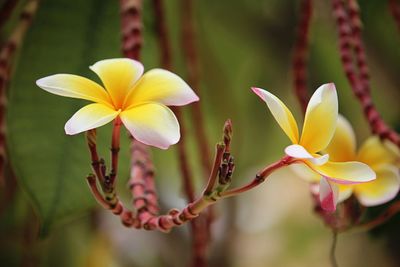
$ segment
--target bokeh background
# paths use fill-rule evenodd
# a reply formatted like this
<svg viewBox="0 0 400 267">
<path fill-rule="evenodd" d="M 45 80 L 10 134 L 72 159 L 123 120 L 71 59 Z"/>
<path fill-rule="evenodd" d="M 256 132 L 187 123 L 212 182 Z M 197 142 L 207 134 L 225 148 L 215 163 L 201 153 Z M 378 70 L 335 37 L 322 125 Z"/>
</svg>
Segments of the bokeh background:
<svg viewBox="0 0 400 267">
<path fill-rule="evenodd" d="M 187 266 L 190 259 L 190 229 L 185 225 L 167 234 L 128 229 L 119 224 L 119 219 L 100 209 L 91 196 L 84 178 L 90 171 L 90 160 L 83 135 L 66 136 L 63 129 L 65 122 L 85 102 L 48 94 L 34 85 L 37 79 L 54 73 L 71 73 L 97 79 L 87 68 L 100 59 L 120 57 L 120 23 L 118 2 L 110 0 L 43 0 L 16 60 L 8 94 L 7 127 L 7 146 L 16 180 L 1 186 L 0 233 L 0 266 L 127 267 Z M 228 118 L 232 119 L 234 130 L 232 150 L 236 160 L 236 170 L 233 183 L 237 185 L 250 180 L 259 169 L 280 157 L 288 140 L 258 97 L 249 88 L 255 86 L 267 89 L 285 101 L 300 122 L 303 117 L 293 92 L 292 59 L 299 14 L 299 1 L 261 0 L 195 0 L 194 18 L 201 73 L 200 95 L 210 149 L 220 140 L 223 123 Z M 221 201 L 216 206 L 216 220 L 212 227 L 213 241 L 209 249 L 210 266 L 255 267 L 330 266 L 329 253 L 333 234 L 314 213 L 307 183 L 282 170 L 276 173 L 261 186 L 241 196 Z M 383 117 L 392 126 L 400 126 L 400 78 L 398 74 L 400 63 L 400 34 L 388 9 L 387 1 L 360 0 L 363 32 L 371 74 L 374 100 Z M 338 51 L 337 34 L 330 1 L 314 1 L 310 38 L 309 87 L 311 92 L 323 83 L 334 82 L 338 90 L 341 112 L 353 123 L 360 144 L 370 133 L 359 104 L 353 96 L 343 71 Z M 339 235 L 337 250 L 339 267 L 400 266 L 400 257 L 396 254 L 399 218 L 395 218 L 371 233 L 351 233 Z M 161 204 L 165 211 L 173 207 L 182 208 L 186 204 L 181 184 L 175 147 L 167 151 L 152 149 Z M 181 10 L 179 0 L 164 1 L 173 50 L 173 69 L 183 78 L 187 77 L 181 46 Z M 144 41 L 141 58 L 147 70 L 160 66 L 152 1 L 143 0 Z M 193 122 L 188 114 L 188 107 L 184 107 L 191 166 L 195 174 L 197 193 L 204 185 L 193 135 Z M 124 138 L 118 190 L 129 204 L 129 197 L 126 185 L 129 171 L 128 138 Z M 98 130 L 102 154 L 107 155 L 111 127 L 105 126 Z M 19 19 L 17 11 L 0 32 L 3 42 Z M 21 10 L 26 1 L 20 0 L 16 10 Z"/>
</svg>

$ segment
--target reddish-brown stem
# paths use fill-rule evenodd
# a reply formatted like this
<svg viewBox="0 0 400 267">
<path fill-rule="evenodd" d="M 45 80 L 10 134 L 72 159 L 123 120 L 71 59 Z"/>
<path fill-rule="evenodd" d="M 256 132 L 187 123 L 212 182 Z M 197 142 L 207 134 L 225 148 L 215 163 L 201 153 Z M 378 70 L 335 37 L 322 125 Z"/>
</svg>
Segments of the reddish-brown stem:
<svg viewBox="0 0 400 267">
<path fill-rule="evenodd" d="M 180 131 L 181 139 L 177 145 L 179 160 L 180 170 L 182 178 L 184 190 L 187 198 L 190 202 L 194 200 L 195 195 L 194 188 L 192 181 L 192 175 L 188 160 L 188 157 L 185 150 L 186 144 L 186 127 L 184 121 L 182 117 L 182 113 L 179 107 L 171 107 L 180 123 Z M 168 36 L 168 31 L 165 18 L 163 4 L 163 0 L 153 0 L 153 4 L 155 16 L 158 41 L 160 50 L 161 59 L 161 63 L 162 67 L 171 70 L 172 66 L 171 45 Z"/>
<path fill-rule="evenodd" d="M 11 15 L 16 6 L 18 2 L 18 0 L 6 0 L 3 4 L 0 9 L 0 29 L 2 29 L 2 28 Z"/>
<path fill-rule="evenodd" d="M 122 35 L 122 52 L 126 57 L 131 58 L 138 60 L 140 56 L 140 52 L 142 45 L 142 27 L 141 16 L 142 0 L 120 0 L 121 25 Z"/>
<path fill-rule="evenodd" d="M 171 45 L 169 39 L 168 32 L 163 4 L 163 0 L 152 0 L 153 4 L 155 23 L 157 34 L 159 48 L 160 52 L 160 56 L 161 66 L 166 69 L 172 70 L 172 60 Z"/>
<path fill-rule="evenodd" d="M 0 54 L 0 185 L 3 181 L 4 169 L 7 162 L 6 147 L 5 148 L 6 140 L 6 131 L 5 114 L 7 107 L 7 90 L 11 74 L 12 65 L 15 53 L 22 43 L 25 35 L 31 23 L 39 5 L 39 1 L 29 0 L 20 15 L 20 19 L 7 40 L 1 47 Z M 2 14 L 0 14 L 0 18 L 2 18 Z"/>
<path fill-rule="evenodd" d="M 200 90 L 200 82 L 199 75 L 200 77 L 199 64 L 196 50 L 195 33 L 193 22 L 193 0 L 181 0 L 181 7 L 182 47 L 188 75 L 188 82 L 198 95 L 201 95 Z M 209 146 L 204 125 L 204 120 L 200 102 L 196 102 L 191 105 L 191 112 L 194 130 L 200 158 L 202 163 L 203 171 L 203 175 L 210 173 L 211 167 Z"/>
<path fill-rule="evenodd" d="M 181 140 L 177 145 L 180 169 L 184 191 L 189 202 L 193 202 L 195 199 L 195 192 L 193 182 L 193 176 L 189 164 L 185 148 L 186 146 L 186 127 L 182 117 L 182 113 L 179 107 L 174 107 L 172 108 L 180 124 Z M 172 66 L 171 45 L 168 36 L 168 31 L 165 18 L 163 4 L 163 0 L 153 0 L 153 4 L 156 21 L 156 27 L 160 50 L 161 60 L 161 65 L 165 68 L 171 70 Z M 191 221 L 191 228 L 193 236 L 193 248 L 195 257 L 193 265 L 197 266 L 199 261 L 204 262 L 205 249 L 204 240 L 207 237 L 203 230 L 205 226 L 203 218 L 198 218 L 200 219 Z M 205 266 L 202 262 L 199 266 Z"/>
<path fill-rule="evenodd" d="M 97 187 L 96 178 L 94 175 L 88 175 L 87 178 L 86 177 L 90 189 L 95 199 L 102 207 L 106 209 L 110 209 L 110 206 L 108 202 L 106 202 L 102 195 L 99 191 Z"/>
<path fill-rule="evenodd" d="M 185 132 L 186 129 L 182 119 L 181 112 L 178 108 L 172 108 L 175 113 L 178 120 L 180 120 L 180 125 L 181 139 L 177 147 L 178 151 L 178 160 L 179 162 L 181 175 L 182 179 L 183 187 L 186 197 L 189 202 L 193 201 L 195 197 L 195 191 L 193 183 L 193 175 L 190 168 L 188 160 L 188 157 L 185 150 L 186 143 Z"/>
<path fill-rule="evenodd" d="M 362 23 L 360 17 L 360 13 L 358 4 L 356 0 L 346 0 L 347 2 L 349 18 L 349 22 L 351 23 L 352 29 L 352 43 L 354 51 L 354 55 L 356 63 L 358 68 L 359 74 L 359 78 L 365 89 L 370 94 L 370 78 L 368 65 L 366 59 L 366 55 L 361 33 L 362 27 Z"/>
<path fill-rule="evenodd" d="M 182 117 L 182 113 L 179 107 L 171 107 L 180 123 L 180 132 L 181 138 L 177 145 L 179 160 L 180 170 L 182 178 L 184 189 L 186 196 L 189 201 L 193 201 L 195 197 L 194 187 L 192 181 L 192 175 L 188 160 L 188 157 L 185 150 L 186 144 L 186 127 L 184 121 Z M 163 0 L 153 0 L 154 15 L 155 15 L 157 35 L 161 58 L 161 66 L 169 70 L 172 70 L 172 61 L 170 40 L 169 40 L 163 5 Z"/>
<path fill-rule="evenodd" d="M 220 193 L 220 196 L 224 198 L 234 196 L 248 191 L 252 189 L 260 184 L 265 181 L 265 180 L 271 173 L 280 168 L 284 166 L 286 166 L 294 162 L 294 161 L 291 157 L 287 156 L 285 156 L 280 160 L 264 168 L 263 170 L 256 174 L 256 175 L 252 181 L 240 187 L 233 189 Z"/>
<path fill-rule="evenodd" d="M 131 145 L 131 172 L 129 186 L 133 197 L 132 202 L 137 212 L 137 216 L 141 227 L 145 227 L 149 219 L 157 215 L 158 211 L 158 204 L 154 181 L 154 169 L 148 154 L 148 150 L 147 146 L 135 140 L 132 140 Z"/>
<path fill-rule="evenodd" d="M 93 130 L 88 130 L 86 133 L 86 138 L 89 150 L 90 151 L 91 161 L 92 168 L 96 175 L 100 183 L 103 183 L 104 181 L 105 174 L 102 168 L 103 165 L 100 159 L 97 151 L 96 140 L 96 129 L 91 129 Z"/>
<path fill-rule="evenodd" d="M 232 134 L 232 128 L 231 123 L 228 119 L 224 126 L 224 134 L 223 138 L 224 142 L 217 147 L 216 155 L 214 159 L 214 169 L 211 173 L 206 187 L 202 196 L 191 202 L 181 210 L 173 209 L 165 215 L 157 215 L 158 211 L 158 206 L 155 193 L 153 176 L 154 172 L 152 164 L 147 151 L 147 146 L 133 139 L 131 151 L 132 154 L 130 187 L 133 197 L 133 203 L 137 211 L 137 216 L 125 208 L 115 195 L 112 202 L 107 198 L 107 192 L 103 191 L 105 197 L 98 191 L 95 175 L 89 175 L 87 178 L 90 188 L 96 200 L 105 208 L 111 210 L 114 214 L 119 216 L 123 224 L 128 227 L 143 228 L 147 230 L 159 230 L 164 232 L 168 232 L 174 227 L 179 226 L 198 217 L 200 213 L 210 206 L 216 203 L 220 199 L 229 197 L 246 192 L 258 185 L 268 177 L 271 173 L 279 168 L 295 162 L 295 160 L 286 156 L 279 161 L 265 168 L 257 174 L 255 180 L 246 185 L 226 192 L 226 189 L 229 185 L 230 179 L 234 168 L 233 159 L 226 148 L 229 148 Z M 194 266 L 206 265 L 205 254 L 196 254 L 199 252 L 205 253 L 203 243 L 194 243 L 197 245 L 202 245 L 202 247 L 195 247 L 195 256 Z M 92 137 L 87 140 L 94 143 L 90 146 L 96 146 L 95 131 Z M 96 154 L 95 158 L 99 158 L 92 148 L 91 155 Z M 228 164 L 225 169 L 224 164 Z M 206 190 L 207 188 L 211 188 L 212 190 Z M 198 242 L 202 240 L 195 240 Z"/>
<path fill-rule="evenodd" d="M 96 175 L 92 175 L 87 176 L 87 180 L 92 194 L 98 203 L 102 205 L 106 209 L 110 210 L 114 214 L 120 217 L 123 224 L 128 227 L 132 226 L 137 228 L 139 227 L 139 223 L 134 217 L 131 211 L 128 210 L 119 199 L 115 191 L 114 186 L 110 186 L 109 182 L 107 182 L 106 175 L 106 168 L 103 161 L 99 159 L 99 156 L 97 152 L 96 137 L 96 129 L 91 130 L 87 131 L 86 136 L 92 162 L 92 167 Z M 102 188 L 105 197 L 98 191 L 97 185 L 96 178 Z"/>
<path fill-rule="evenodd" d="M 396 23 L 398 29 L 400 32 L 400 4 L 398 0 L 389 0 L 389 8 L 390 12 L 392 15 Z"/>
<path fill-rule="evenodd" d="M 227 147 L 223 144 L 217 144 L 216 147 L 215 157 L 214 162 L 206 187 L 203 192 L 204 195 L 208 195 L 213 191 L 220 168 L 224 153 L 224 151 L 227 151 Z"/>
<path fill-rule="evenodd" d="M 220 199 L 234 196 L 238 194 L 243 193 L 258 185 L 263 181 L 273 172 L 280 168 L 288 165 L 294 162 L 288 157 L 284 157 L 279 161 L 275 163 L 270 165 L 261 171 L 252 182 L 242 187 L 228 191 L 226 195 L 224 192 L 215 192 L 215 194 L 211 196 L 204 195 L 193 202 L 189 204 L 183 209 L 179 211 L 175 209 L 171 210 L 168 215 L 164 215 L 157 217 L 151 218 L 147 223 L 153 225 L 150 228 L 154 229 L 157 228 L 163 229 L 165 231 L 169 231 L 173 227 L 178 226 L 186 222 L 195 218 L 208 207 L 216 203 Z M 256 178 L 260 176 L 264 178 Z M 257 180 L 257 182 L 253 181 Z"/>
<path fill-rule="evenodd" d="M 115 180 L 117 176 L 118 164 L 118 158 L 120 147 L 120 130 L 122 123 L 120 118 L 119 116 L 114 120 L 112 136 L 111 149 L 111 169 L 109 177 L 110 178 L 109 182 L 111 187 L 115 187 Z"/>
<path fill-rule="evenodd" d="M 181 44 L 187 71 L 189 85 L 194 89 L 197 94 L 201 97 L 200 88 L 200 72 L 198 59 L 197 55 L 193 14 L 193 0 L 181 0 L 181 7 L 180 11 L 181 15 L 181 25 L 182 29 L 181 36 Z M 198 155 L 201 160 L 204 177 L 211 172 L 210 152 L 204 124 L 204 120 L 200 102 L 196 102 L 191 105 L 191 113 L 196 142 L 198 150 Z M 195 257 L 193 262 L 193 266 L 206 266 L 206 252 L 207 244 L 210 234 L 210 226 L 213 219 L 213 210 L 209 209 L 205 223 L 199 222 L 205 225 L 203 226 L 192 225 L 193 231 L 204 231 L 207 233 L 200 233 L 194 236 L 195 248 Z M 201 237 L 207 235 L 206 239 Z"/>
<path fill-rule="evenodd" d="M 358 12 L 355 4 L 349 5 L 348 10 L 352 9 L 352 15 L 349 14 L 342 0 L 332 0 L 333 8 L 333 13 L 336 19 L 339 38 L 339 44 L 342 64 L 345 72 L 355 96 L 356 96 L 361 104 L 363 111 L 373 133 L 378 135 L 383 139 L 387 139 L 394 143 L 400 147 L 400 137 L 396 132 L 388 127 L 379 114 L 371 98 L 369 87 L 369 81 L 365 82 L 369 79 L 368 68 L 363 66 L 366 64 L 365 57 L 360 31 L 359 18 L 357 20 Z M 356 40 L 356 51 L 355 55 L 358 59 L 354 59 L 352 51 L 354 40 Z M 358 75 L 354 66 L 354 60 L 361 67 Z M 353 19 L 349 18 L 353 15 Z"/>
<path fill-rule="evenodd" d="M 309 38 L 310 27 L 310 23 L 312 16 L 312 0 L 301 0 L 299 24 L 297 35 L 297 37 L 294 48 L 293 66 L 294 84 L 295 92 L 302 110 L 305 114 L 309 98 L 309 94 L 307 88 L 307 69 Z"/>
<path fill-rule="evenodd" d="M 396 201 L 389 205 L 389 207 L 381 214 L 377 217 L 367 222 L 359 224 L 351 231 L 368 231 L 386 222 L 394 216 L 400 212 L 400 201 Z M 349 229 L 345 229 L 343 230 L 347 230 Z"/>
<path fill-rule="evenodd" d="M 131 136 L 131 178 L 129 184 L 133 197 L 133 204 L 136 208 L 138 213 L 137 215 L 139 224 L 140 227 L 144 226 L 149 216 L 153 216 L 159 211 L 154 181 L 154 170 L 149 156 L 149 152 L 147 146 L 136 141 Z M 143 40 L 142 35 L 142 23 L 141 18 L 142 0 L 120 0 L 121 21 L 122 39 L 122 51 L 125 56 L 132 59 L 139 60 Z"/>
</svg>

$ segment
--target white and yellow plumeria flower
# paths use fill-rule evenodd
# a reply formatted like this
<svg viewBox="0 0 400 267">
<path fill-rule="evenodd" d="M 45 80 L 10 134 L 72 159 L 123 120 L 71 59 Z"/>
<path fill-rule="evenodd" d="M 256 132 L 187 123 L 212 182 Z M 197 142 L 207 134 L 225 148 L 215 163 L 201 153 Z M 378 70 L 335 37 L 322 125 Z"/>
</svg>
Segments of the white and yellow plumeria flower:
<svg viewBox="0 0 400 267">
<path fill-rule="evenodd" d="M 65 125 L 65 133 L 72 135 L 102 126 L 113 120 L 119 116 L 122 122 L 135 139 L 143 143 L 164 149 L 178 142 L 180 138 L 179 124 L 174 114 L 166 105 L 181 106 L 200 100 L 194 92 L 180 77 L 166 70 L 160 69 L 153 69 L 143 74 L 144 68 L 140 62 L 126 58 L 101 60 L 89 68 L 100 77 L 104 87 L 84 77 L 68 74 L 57 74 L 40 79 L 36 82 L 39 87 L 51 93 L 67 97 L 83 99 L 96 102 L 85 106 L 75 113 Z"/>
<path fill-rule="evenodd" d="M 378 136 L 373 136 L 367 139 L 361 146 L 357 153 L 356 148 L 356 140 L 354 132 L 349 122 L 344 117 L 339 116 L 336 130 L 333 138 L 330 144 L 325 150 L 329 154 L 331 159 L 338 162 L 354 160 L 366 163 L 375 171 L 377 176 L 376 180 L 367 183 L 350 185 L 339 185 L 339 193 L 338 202 L 342 201 L 346 199 L 353 193 L 362 205 L 367 206 L 376 206 L 387 202 L 393 199 L 399 191 L 400 187 L 399 163 L 400 157 L 400 152 L 396 146 L 389 147 L 389 143 L 382 143 Z"/>
<path fill-rule="evenodd" d="M 329 154 L 318 154 L 327 147 L 331 140 L 335 131 L 338 114 L 338 103 L 336 89 L 333 83 L 321 85 L 315 92 L 308 103 L 306 111 L 302 132 L 300 137 L 297 124 L 292 114 L 282 101 L 269 92 L 259 88 L 251 88 L 266 103 L 272 114 L 280 126 L 292 142 L 285 150 L 286 154 L 307 166 L 322 177 L 320 186 L 321 190 L 320 197 L 323 208 L 331 211 L 335 209 L 336 198 L 335 189 L 332 185 L 332 182 L 343 184 L 363 183 L 375 179 L 375 173 L 366 164 L 354 161 L 344 162 L 335 162 L 329 161 Z"/>
</svg>

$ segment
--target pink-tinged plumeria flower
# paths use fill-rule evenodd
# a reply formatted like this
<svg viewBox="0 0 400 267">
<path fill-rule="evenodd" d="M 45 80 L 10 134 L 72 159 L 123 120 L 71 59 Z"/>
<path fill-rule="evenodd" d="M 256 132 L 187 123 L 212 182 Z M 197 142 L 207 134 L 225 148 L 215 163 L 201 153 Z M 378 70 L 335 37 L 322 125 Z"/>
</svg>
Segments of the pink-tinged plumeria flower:
<svg viewBox="0 0 400 267">
<path fill-rule="evenodd" d="M 282 101 L 269 92 L 259 88 L 251 88 L 266 103 L 272 114 L 280 126 L 292 142 L 292 144 L 285 148 L 285 153 L 318 174 L 320 178 L 320 199 L 323 208 L 328 211 L 333 211 L 336 209 L 337 195 L 334 183 L 345 184 L 353 184 L 367 182 L 373 180 L 376 176 L 373 170 L 364 163 L 354 161 L 342 162 L 335 162 L 329 161 L 329 154 L 320 154 L 329 144 L 335 131 L 338 114 L 338 103 L 336 89 L 333 83 L 321 85 L 315 92 L 308 103 L 306 111 L 302 132 L 300 137 L 297 124 L 292 114 Z"/>
<path fill-rule="evenodd" d="M 330 156 L 332 160 L 340 162 L 354 160 L 368 164 L 375 172 L 378 178 L 368 183 L 349 185 L 338 185 L 339 189 L 338 194 L 338 201 L 340 202 L 346 199 L 353 193 L 362 205 L 369 207 L 383 204 L 393 199 L 399 191 L 400 187 L 400 176 L 399 172 L 400 152 L 398 148 L 390 143 L 382 143 L 378 136 L 373 136 L 367 139 L 361 146 L 357 153 L 356 148 L 356 141 L 355 134 L 350 124 L 343 116 L 339 116 L 336 130 L 331 142 L 325 150 Z"/>
<path fill-rule="evenodd" d="M 65 132 L 70 135 L 76 134 L 105 125 L 119 116 L 122 122 L 135 139 L 143 143 L 164 149 L 178 142 L 180 138 L 179 124 L 174 114 L 166 105 L 179 106 L 200 100 L 194 92 L 180 77 L 166 70 L 160 69 L 153 69 L 143 74 L 144 68 L 140 62 L 126 58 L 101 60 L 89 68 L 101 78 L 102 86 L 84 77 L 68 74 L 56 74 L 37 80 L 36 84 L 43 89 L 51 93 L 67 97 L 84 99 L 94 102 L 85 106 L 75 113 L 65 125 Z"/>
</svg>

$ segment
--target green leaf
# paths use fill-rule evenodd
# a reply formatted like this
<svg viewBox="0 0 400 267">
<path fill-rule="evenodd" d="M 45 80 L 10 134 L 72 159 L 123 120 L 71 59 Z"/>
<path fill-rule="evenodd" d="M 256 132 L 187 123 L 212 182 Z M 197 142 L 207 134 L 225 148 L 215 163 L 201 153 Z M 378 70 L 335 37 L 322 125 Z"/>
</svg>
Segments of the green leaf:
<svg viewBox="0 0 400 267">
<path fill-rule="evenodd" d="M 89 154 L 86 147 L 84 135 L 68 136 L 64 133 L 64 123 L 86 102 L 73 99 L 69 99 L 49 94 L 36 86 L 35 81 L 42 77 L 57 73 L 70 73 L 95 78 L 89 71 L 88 66 L 101 59 L 121 56 L 119 52 L 120 44 L 119 11 L 118 2 L 111 1 L 84 0 L 80 1 L 60 0 L 41 1 L 40 9 L 28 34 L 21 52 L 16 72 L 11 83 L 7 118 L 8 128 L 8 144 L 13 166 L 20 182 L 34 204 L 42 223 L 42 235 L 46 234 L 54 224 L 82 213 L 95 205 L 94 201 L 87 187 L 85 177 L 91 171 Z M 108 133 L 98 140 L 106 147 L 109 143 Z M 100 132 L 110 132 L 110 128 L 103 127 Z"/>
</svg>

